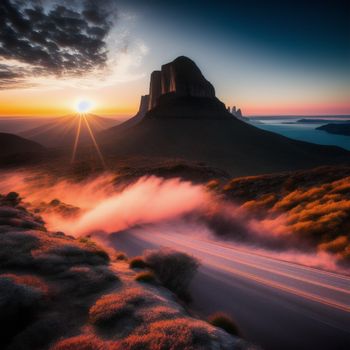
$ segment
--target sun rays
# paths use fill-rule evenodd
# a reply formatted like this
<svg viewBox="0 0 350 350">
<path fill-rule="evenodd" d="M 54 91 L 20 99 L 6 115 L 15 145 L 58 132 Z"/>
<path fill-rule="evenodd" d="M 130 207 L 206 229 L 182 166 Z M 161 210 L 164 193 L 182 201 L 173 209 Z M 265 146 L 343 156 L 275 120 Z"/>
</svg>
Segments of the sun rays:
<svg viewBox="0 0 350 350">
<path fill-rule="evenodd" d="M 81 129 L 82 118 L 80 114 L 78 114 L 78 119 L 79 117 L 77 130 L 74 143 L 72 156 L 71 159 L 71 163 L 74 163 L 76 155 L 77 148 L 79 140 Z"/>
<path fill-rule="evenodd" d="M 87 119 L 85 114 L 82 114 L 82 117 L 85 122 L 87 128 L 89 132 L 90 136 L 95 148 L 101 162 L 104 168 L 106 168 L 106 165 L 104 159 L 97 142 L 92 130 Z"/>
<path fill-rule="evenodd" d="M 74 142 L 72 155 L 71 159 L 71 163 L 72 165 L 75 161 L 79 142 L 81 134 L 82 126 L 83 128 L 82 123 L 84 123 L 89 135 L 97 154 L 103 168 L 106 168 L 106 164 L 103 156 L 99 146 L 97 142 L 92 129 L 89 123 L 86 113 L 77 113 L 78 123 L 75 137 Z"/>
</svg>

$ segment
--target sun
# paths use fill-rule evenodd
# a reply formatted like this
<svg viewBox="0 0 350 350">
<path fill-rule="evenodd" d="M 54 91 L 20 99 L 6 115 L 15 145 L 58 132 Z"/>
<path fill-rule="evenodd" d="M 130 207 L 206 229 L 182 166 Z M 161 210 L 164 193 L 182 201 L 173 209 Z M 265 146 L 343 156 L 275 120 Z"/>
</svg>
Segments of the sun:
<svg viewBox="0 0 350 350">
<path fill-rule="evenodd" d="M 86 113 L 90 111 L 92 109 L 93 105 L 92 101 L 86 100 L 79 100 L 76 105 L 75 108 L 78 113 Z"/>
</svg>

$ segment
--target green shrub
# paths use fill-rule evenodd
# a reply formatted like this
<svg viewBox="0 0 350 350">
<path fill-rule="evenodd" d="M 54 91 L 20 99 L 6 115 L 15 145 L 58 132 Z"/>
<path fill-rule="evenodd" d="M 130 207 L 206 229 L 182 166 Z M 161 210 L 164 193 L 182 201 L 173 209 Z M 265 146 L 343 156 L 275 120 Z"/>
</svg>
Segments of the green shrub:
<svg viewBox="0 0 350 350">
<path fill-rule="evenodd" d="M 208 318 L 208 322 L 214 326 L 220 328 L 233 335 L 239 335 L 239 331 L 238 327 L 231 317 L 223 313 L 219 312 L 212 315 Z"/>
</svg>

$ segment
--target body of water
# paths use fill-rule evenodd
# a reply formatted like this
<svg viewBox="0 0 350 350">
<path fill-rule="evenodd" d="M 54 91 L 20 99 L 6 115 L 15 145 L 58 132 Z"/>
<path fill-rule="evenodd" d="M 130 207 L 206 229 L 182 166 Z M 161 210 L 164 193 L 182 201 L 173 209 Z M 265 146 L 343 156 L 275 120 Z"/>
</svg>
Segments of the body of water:
<svg viewBox="0 0 350 350">
<path fill-rule="evenodd" d="M 285 119 L 273 119 L 269 120 L 264 118 L 265 119 L 252 119 L 250 123 L 255 126 L 265 130 L 280 134 L 287 137 L 294 139 L 313 143 L 317 144 L 328 145 L 333 145 L 341 147 L 345 149 L 350 150 L 350 136 L 337 135 L 328 133 L 320 130 L 316 130 L 316 128 L 327 123 L 296 123 L 297 120 L 302 118 L 292 119 L 291 118 Z"/>
</svg>

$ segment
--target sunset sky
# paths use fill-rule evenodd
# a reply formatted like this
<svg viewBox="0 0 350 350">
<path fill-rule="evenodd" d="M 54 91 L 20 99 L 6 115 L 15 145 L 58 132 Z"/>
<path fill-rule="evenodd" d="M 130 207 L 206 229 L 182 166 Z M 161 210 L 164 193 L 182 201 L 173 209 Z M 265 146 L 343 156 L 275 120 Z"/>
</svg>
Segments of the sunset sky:
<svg viewBox="0 0 350 350">
<path fill-rule="evenodd" d="M 0 8 L 0 40 L 0 116 L 50 116 L 71 113 L 80 99 L 91 101 L 95 114 L 119 116 L 132 115 L 137 111 L 140 95 L 148 93 L 149 77 L 151 71 L 181 55 L 186 55 L 196 62 L 205 76 L 215 86 L 217 96 L 228 105 L 241 107 L 245 115 L 309 115 L 350 114 L 350 9 L 347 1 L 336 0 L 328 1 L 268 1 L 249 0 L 229 1 L 139 1 L 135 0 L 71 1 L 24 1 L 1 0 Z"/>
</svg>

